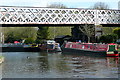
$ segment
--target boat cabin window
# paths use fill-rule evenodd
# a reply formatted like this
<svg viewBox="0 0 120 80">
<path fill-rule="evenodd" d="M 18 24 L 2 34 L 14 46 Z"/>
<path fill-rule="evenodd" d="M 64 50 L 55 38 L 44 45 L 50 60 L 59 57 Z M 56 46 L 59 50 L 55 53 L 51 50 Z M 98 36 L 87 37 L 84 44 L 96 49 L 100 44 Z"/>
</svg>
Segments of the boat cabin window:
<svg viewBox="0 0 120 80">
<path fill-rule="evenodd" d="M 55 41 L 51 40 L 49 40 L 48 39 L 47 44 L 55 44 Z"/>
</svg>

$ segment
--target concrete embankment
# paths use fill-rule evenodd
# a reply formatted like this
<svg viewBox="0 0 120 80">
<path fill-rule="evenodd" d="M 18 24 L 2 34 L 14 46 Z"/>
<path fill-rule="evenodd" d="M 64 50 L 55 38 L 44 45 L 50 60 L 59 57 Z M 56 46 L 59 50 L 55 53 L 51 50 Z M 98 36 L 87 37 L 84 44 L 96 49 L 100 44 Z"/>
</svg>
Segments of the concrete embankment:
<svg viewBox="0 0 120 80">
<path fill-rule="evenodd" d="M 0 64 L 4 62 L 4 57 L 2 56 L 0 56 Z"/>
</svg>

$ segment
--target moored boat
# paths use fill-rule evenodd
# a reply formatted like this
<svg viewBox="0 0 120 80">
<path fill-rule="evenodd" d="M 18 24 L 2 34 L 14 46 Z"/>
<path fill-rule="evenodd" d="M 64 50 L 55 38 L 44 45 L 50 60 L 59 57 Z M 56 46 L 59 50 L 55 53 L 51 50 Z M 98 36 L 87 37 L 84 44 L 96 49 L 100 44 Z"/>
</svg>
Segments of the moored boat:
<svg viewBox="0 0 120 80">
<path fill-rule="evenodd" d="M 37 44 L 26 44 L 28 45 L 24 45 L 24 51 L 27 52 L 39 52 L 40 50 L 40 49 Z"/>
<path fill-rule="evenodd" d="M 87 43 L 73 42 L 65 42 L 62 46 L 61 48 L 63 52 L 69 52 L 70 54 L 70 52 L 74 53 L 78 53 L 84 55 L 101 56 L 103 57 L 108 56 L 114 56 L 115 57 L 119 56 L 117 49 L 117 44 L 112 43 L 108 44 L 96 43 Z"/>
<path fill-rule="evenodd" d="M 22 43 L 3 43 L 5 44 L 1 44 L 0 48 L 1 46 L 1 51 L 4 52 L 23 52 L 24 50 L 23 46 L 25 45 Z"/>
<path fill-rule="evenodd" d="M 0 44 L 1 51 L 4 52 L 39 52 L 40 50 L 41 49 L 37 46 L 28 44 L 20 43 L 7 43 L 3 44 Z"/>
<path fill-rule="evenodd" d="M 48 40 L 46 41 L 42 44 L 39 46 L 40 50 L 46 51 L 49 52 L 61 52 L 60 44 L 55 42 L 54 40 Z"/>
</svg>

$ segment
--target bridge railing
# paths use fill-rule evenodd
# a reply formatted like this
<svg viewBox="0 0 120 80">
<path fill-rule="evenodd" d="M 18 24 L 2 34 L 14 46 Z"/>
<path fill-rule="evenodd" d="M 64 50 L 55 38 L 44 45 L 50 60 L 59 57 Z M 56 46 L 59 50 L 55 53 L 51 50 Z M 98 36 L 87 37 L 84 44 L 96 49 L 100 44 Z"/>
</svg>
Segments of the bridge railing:
<svg viewBox="0 0 120 80">
<path fill-rule="evenodd" d="M 62 9 L 48 8 L 28 7 L 0 7 L 0 24 L 120 24 L 120 10 L 99 10 L 83 9 Z"/>
</svg>

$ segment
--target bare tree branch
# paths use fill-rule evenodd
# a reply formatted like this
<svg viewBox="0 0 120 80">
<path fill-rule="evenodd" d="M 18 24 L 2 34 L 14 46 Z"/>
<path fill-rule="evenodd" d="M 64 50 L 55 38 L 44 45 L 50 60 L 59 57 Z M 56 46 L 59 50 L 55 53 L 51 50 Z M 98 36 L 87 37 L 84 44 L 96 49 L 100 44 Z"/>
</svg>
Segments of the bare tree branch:
<svg viewBox="0 0 120 80">
<path fill-rule="evenodd" d="M 79 30 L 82 32 L 86 35 L 87 35 L 88 39 L 88 42 L 90 42 L 90 37 L 92 37 L 95 33 L 95 29 L 94 25 L 88 25 L 87 24 L 79 26 Z"/>
<path fill-rule="evenodd" d="M 94 4 L 93 9 L 99 9 L 100 10 L 105 9 L 109 9 L 109 7 L 106 3 L 102 2 L 98 2 Z"/>
</svg>

